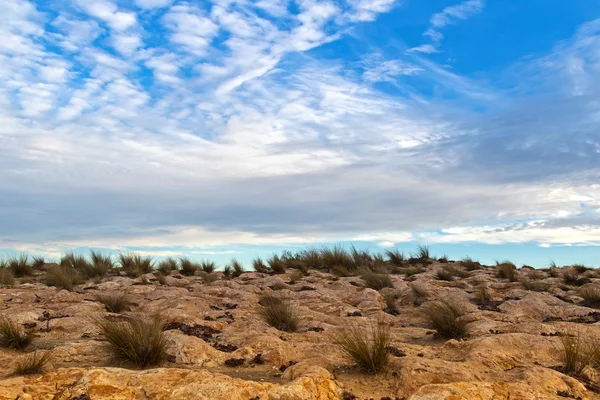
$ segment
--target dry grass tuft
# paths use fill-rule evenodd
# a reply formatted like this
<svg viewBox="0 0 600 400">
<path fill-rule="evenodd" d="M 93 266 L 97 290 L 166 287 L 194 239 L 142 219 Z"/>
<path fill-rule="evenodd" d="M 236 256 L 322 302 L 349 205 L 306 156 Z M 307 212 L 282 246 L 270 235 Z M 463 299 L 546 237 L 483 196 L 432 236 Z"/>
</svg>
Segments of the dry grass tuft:
<svg viewBox="0 0 600 400">
<path fill-rule="evenodd" d="M 567 330 L 560 333 L 560 338 L 561 346 L 560 351 L 562 366 L 562 372 L 566 374 L 581 375 L 586 368 L 594 363 L 594 358 L 597 351 L 597 342 L 590 338 L 586 332 L 580 331 Z"/>
<path fill-rule="evenodd" d="M 431 259 L 430 251 L 430 247 L 425 245 L 419 245 L 417 248 L 416 258 L 420 259 L 421 260 L 427 260 Z"/>
<path fill-rule="evenodd" d="M 304 276 L 303 272 L 299 270 L 297 270 L 292 273 L 291 273 L 289 278 L 290 280 L 290 284 L 294 284 L 301 280 Z"/>
<path fill-rule="evenodd" d="M 261 307 L 259 310 L 259 314 L 265 322 L 266 322 L 271 326 L 281 331 L 290 332 L 296 332 L 298 327 L 299 319 L 293 307 L 288 303 L 272 296 L 264 296 L 260 301 Z"/>
<path fill-rule="evenodd" d="M 549 284 L 545 283 L 545 282 L 532 280 L 529 278 L 521 278 L 520 282 L 526 290 L 538 292 L 543 292 L 548 290 L 549 286 Z"/>
<path fill-rule="evenodd" d="M 153 316 L 136 315 L 125 321 L 113 319 L 96 318 L 95 323 L 99 330 L 101 335 L 108 343 L 110 351 L 116 360 L 131 363 L 140 368 L 157 365 L 166 358 L 167 344 L 164 333 L 164 321 L 162 317 L 157 315 Z"/>
<path fill-rule="evenodd" d="M 119 257 L 119 263 L 127 275 L 128 276 L 134 278 L 151 272 L 153 265 L 153 261 L 152 257 L 148 257 L 137 254 L 124 254 L 120 253 L 118 257 Z"/>
<path fill-rule="evenodd" d="M 171 257 L 167 257 L 158 264 L 158 268 L 157 268 L 161 275 L 165 276 L 169 276 L 170 275 L 172 271 L 177 270 L 177 260 Z"/>
<path fill-rule="evenodd" d="M 491 293 L 487 285 L 483 284 L 482 284 L 477 287 L 477 288 L 475 292 L 475 296 L 479 303 L 482 304 L 488 304 L 492 302 L 493 298 Z"/>
<path fill-rule="evenodd" d="M 232 258 L 230 261 L 229 266 L 230 266 L 232 271 L 232 275 L 234 278 L 240 276 L 245 272 L 242 263 L 237 260 L 236 258 Z"/>
<path fill-rule="evenodd" d="M 202 271 L 208 274 L 212 274 L 216 269 L 216 263 L 212 261 L 206 260 L 205 260 L 200 263 L 200 267 Z"/>
<path fill-rule="evenodd" d="M 595 308 L 600 308 L 600 286 L 587 285 L 583 287 L 579 290 L 579 294 L 584 300 L 584 305 Z"/>
<path fill-rule="evenodd" d="M 272 257 L 267 260 L 267 262 L 271 271 L 276 274 L 284 274 L 286 271 L 286 265 L 285 261 L 281 259 L 278 255 L 274 254 Z"/>
<path fill-rule="evenodd" d="M 6 267 L 0 267 L 0 285 L 8 287 L 13 287 L 15 283 L 15 279 L 12 270 Z"/>
<path fill-rule="evenodd" d="M 23 350 L 32 342 L 32 337 L 24 331 L 24 329 L 18 324 L 2 314 L 0 317 L 0 346 L 19 350 Z"/>
<path fill-rule="evenodd" d="M 477 270 L 482 268 L 481 262 L 477 261 L 476 261 L 469 257 L 466 257 L 460 261 L 460 264 L 468 271 L 472 271 Z"/>
<path fill-rule="evenodd" d="M 52 361 L 53 355 L 52 351 L 48 351 L 41 353 L 35 351 L 31 353 L 24 356 L 22 360 L 17 363 L 13 371 L 14 375 L 29 375 L 38 374 L 42 373 L 46 365 Z"/>
<path fill-rule="evenodd" d="M 396 250 L 386 250 L 385 253 L 389 262 L 394 265 L 399 267 L 403 265 L 405 259 L 405 255 L 401 252 L 399 250 L 395 249 Z"/>
<path fill-rule="evenodd" d="M 344 354 L 358 366 L 363 371 L 376 374 L 387 370 L 390 359 L 390 354 L 388 349 L 391 344 L 391 338 L 389 326 L 382 323 L 377 323 L 366 329 L 356 326 L 345 329 L 334 337 L 334 343 L 340 347 Z"/>
<path fill-rule="evenodd" d="M 252 260 L 252 265 L 255 271 L 259 273 L 269 273 L 268 268 L 264 262 L 260 257 L 256 257 L 256 258 Z"/>
<path fill-rule="evenodd" d="M 508 261 L 505 261 L 501 263 L 497 262 L 497 269 L 498 277 L 502 279 L 507 279 L 512 282 L 517 282 L 517 270 L 516 266 L 512 263 Z"/>
<path fill-rule="evenodd" d="M 447 339 L 456 339 L 463 338 L 468 334 L 466 323 L 462 317 L 466 314 L 462 307 L 456 302 L 452 300 L 440 300 L 428 304 L 424 309 L 424 313 L 428 318 L 432 326 L 437 332 L 441 336 Z"/>
<path fill-rule="evenodd" d="M 365 269 L 361 270 L 361 277 L 365 282 L 366 287 L 376 290 L 380 290 L 384 288 L 392 288 L 394 287 L 393 283 L 389 274 L 378 274 L 374 272 L 369 269 Z"/>
<path fill-rule="evenodd" d="M 321 257 L 325 266 L 332 271 L 347 271 L 347 274 L 349 274 L 356 270 L 357 266 L 352 257 L 345 249 L 340 246 L 335 246 L 332 248 L 325 248 L 321 249 Z"/>
<path fill-rule="evenodd" d="M 184 257 L 180 257 L 180 267 L 179 272 L 183 275 L 187 276 L 191 276 L 195 275 L 200 268 L 197 263 L 193 262 L 188 258 Z"/>
<path fill-rule="evenodd" d="M 18 257 L 13 257 L 7 260 L 7 266 L 12 272 L 15 277 L 24 277 L 30 275 L 32 271 L 32 268 L 29 262 L 29 258 L 27 254 L 22 254 Z"/>
<path fill-rule="evenodd" d="M 60 265 L 56 264 L 49 267 L 46 273 L 46 283 L 48 286 L 52 286 L 70 291 L 72 291 L 76 285 L 80 284 L 82 280 L 79 273 L 76 269 L 72 267 L 67 264 L 61 263 Z"/>
<path fill-rule="evenodd" d="M 104 305 L 107 312 L 116 313 L 120 313 L 124 311 L 129 311 L 132 305 L 128 298 L 126 294 L 122 293 L 110 293 L 97 296 L 97 300 Z"/>
<path fill-rule="evenodd" d="M 105 255 L 91 249 L 90 255 L 91 263 L 91 277 L 105 277 L 114 268 L 114 264 L 112 259 L 110 255 Z"/>
</svg>

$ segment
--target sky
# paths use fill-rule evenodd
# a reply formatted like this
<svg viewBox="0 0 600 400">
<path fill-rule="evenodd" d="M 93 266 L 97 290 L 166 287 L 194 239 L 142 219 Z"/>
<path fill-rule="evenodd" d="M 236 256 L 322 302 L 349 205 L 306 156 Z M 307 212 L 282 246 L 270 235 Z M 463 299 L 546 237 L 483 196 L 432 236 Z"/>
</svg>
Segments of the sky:
<svg viewBox="0 0 600 400">
<path fill-rule="evenodd" d="M 186 254 L 193 258 L 245 259 L 275 251 L 341 243 L 378 251 L 395 248 L 410 253 L 419 244 L 431 245 L 432 253 L 458 259 L 468 255 L 486 262 L 506 259 L 541 267 L 551 261 L 600 265 L 600 2 L 585 0 L 465 0 L 340 0 L 212 0 L 1 0 L 0 31 L 0 253 L 26 252 L 56 257 L 72 249 L 96 248 L 111 252 L 132 251 L 160 256 Z"/>
</svg>

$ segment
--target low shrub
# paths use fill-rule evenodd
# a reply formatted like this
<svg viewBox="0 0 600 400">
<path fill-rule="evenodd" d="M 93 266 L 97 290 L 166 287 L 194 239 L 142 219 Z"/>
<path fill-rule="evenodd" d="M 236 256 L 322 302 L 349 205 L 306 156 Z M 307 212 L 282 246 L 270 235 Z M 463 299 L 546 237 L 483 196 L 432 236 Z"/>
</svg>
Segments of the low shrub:
<svg viewBox="0 0 600 400">
<path fill-rule="evenodd" d="M 469 257 L 466 257 L 460 261 L 460 264 L 468 271 L 472 271 L 477 270 L 482 268 L 481 262 L 477 261 L 476 261 Z"/>
<path fill-rule="evenodd" d="M 260 302 L 261 306 L 259 310 L 259 314 L 266 323 L 275 328 L 281 331 L 292 332 L 296 332 L 298 327 L 299 319 L 294 309 L 290 304 L 275 297 L 269 296 L 264 296 Z"/>
<path fill-rule="evenodd" d="M 0 318 L 0 346 L 19 350 L 23 350 L 31 343 L 32 339 L 31 335 L 27 334 L 21 326 L 7 317 L 3 315 Z"/>
<path fill-rule="evenodd" d="M 234 278 L 240 276 L 244 273 L 244 269 L 242 263 L 237 260 L 236 258 L 232 258 L 230 261 L 229 265 L 231 266 L 232 271 L 232 275 Z"/>
<path fill-rule="evenodd" d="M 46 365 L 52 361 L 53 355 L 52 351 L 38 352 L 37 350 L 32 353 L 25 355 L 21 360 L 17 362 L 13 371 L 14 375 L 31 375 L 38 374 L 42 373 Z"/>
<path fill-rule="evenodd" d="M 439 300 L 428 304 L 424 309 L 424 312 L 433 327 L 439 335 L 447 339 L 456 339 L 463 338 L 468 334 L 466 323 L 462 317 L 465 315 L 465 312 L 459 304 L 451 300 Z"/>
<path fill-rule="evenodd" d="M 95 323 L 100 332 L 100 334 L 108 343 L 108 347 L 115 359 L 122 362 L 128 362 L 140 368 L 157 365 L 166 357 L 167 344 L 164 332 L 164 321 L 162 317 L 157 315 L 153 316 L 136 315 L 125 321 L 115 319 L 97 318 Z"/>
<path fill-rule="evenodd" d="M 368 329 L 356 326 L 349 327 L 337 334 L 334 338 L 334 343 L 341 348 L 342 352 L 360 368 L 361 370 L 375 374 L 386 371 L 389 365 L 390 357 L 389 348 L 391 344 L 391 338 L 389 326 L 382 323 L 376 323 Z"/>
</svg>

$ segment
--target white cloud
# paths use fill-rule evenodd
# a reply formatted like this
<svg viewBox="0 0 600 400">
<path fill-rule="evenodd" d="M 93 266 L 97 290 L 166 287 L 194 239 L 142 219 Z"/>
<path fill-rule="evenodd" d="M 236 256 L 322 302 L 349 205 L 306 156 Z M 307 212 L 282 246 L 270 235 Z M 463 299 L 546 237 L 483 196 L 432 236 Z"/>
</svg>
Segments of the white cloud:
<svg viewBox="0 0 600 400">
<path fill-rule="evenodd" d="M 200 10 L 195 7 L 187 5 L 178 5 L 171 8 L 169 12 L 164 17 L 165 24 L 172 32 L 170 39 L 174 43 L 183 47 L 188 51 L 196 56 L 200 56 L 204 55 L 213 38 L 218 33 L 218 26 Z"/>
<path fill-rule="evenodd" d="M 105 22 L 113 29 L 119 31 L 123 31 L 133 27 L 137 24 L 137 19 L 135 13 L 119 11 L 118 6 L 112 2 L 107 0 L 76 0 L 77 4 L 90 15 L 99 19 Z"/>
<path fill-rule="evenodd" d="M 173 1 L 174 0 L 134 0 L 136 5 L 141 8 L 148 9 L 162 8 L 165 7 L 169 6 Z"/>
<path fill-rule="evenodd" d="M 125 55 L 130 55 L 142 46 L 142 40 L 140 36 L 136 34 L 116 34 L 111 36 L 112 45 L 116 50 Z"/>
<path fill-rule="evenodd" d="M 350 4 L 352 5 L 354 10 L 353 12 L 352 19 L 362 21 L 374 21 L 378 14 L 388 12 L 392 8 L 395 3 L 395 0 L 349 0 Z"/>
<path fill-rule="evenodd" d="M 483 0 L 468 0 L 457 5 L 447 7 L 441 12 L 433 15 L 430 20 L 431 24 L 436 28 L 440 28 L 450 24 L 454 24 L 459 20 L 464 20 L 483 11 L 484 4 Z"/>
<path fill-rule="evenodd" d="M 407 52 L 418 52 L 428 54 L 438 53 L 440 51 L 432 45 L 430 44 L 425 44 L 417 47 L 414 47 L 407 50 Z"/>
<path fill-rule="evenodd" d="M 424 70 L 422 68 L 399 60 L 390 60 L 386 61 L 376 62 L 376 65 L 372 66 L 366 68 L 362 78 L 369 82 L 378 82 L 383 81 L 396 82 L 397 77 L 405 75 L 414 75 Z"/>
</svg>

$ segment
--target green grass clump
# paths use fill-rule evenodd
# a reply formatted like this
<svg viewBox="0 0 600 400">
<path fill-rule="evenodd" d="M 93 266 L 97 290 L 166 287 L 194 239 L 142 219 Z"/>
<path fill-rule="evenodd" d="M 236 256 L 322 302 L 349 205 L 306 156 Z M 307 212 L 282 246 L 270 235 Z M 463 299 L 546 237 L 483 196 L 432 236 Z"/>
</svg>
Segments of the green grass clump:
<svg viewBox="0 0 600 400">
<path fill-rule="evenodd" d="M 341 348 L 342 352 L 362 370 L 371 373 L 375 374 L 386 371 L 389 365 L 390 358 L 389 347 L 391 344 L 391 338 L 389 326 L 382 323 L 377 323 L 368 329 L 355 326 L 347 328 L 334 337 L 334 343 Z"/>
<path fill-rule="evenodd" d="M 310 248 L 305 250 L 301 251 L 297 254 L 298 259 L 299 259 L 305 264 L 307 268 L 317 269 L 321 269 L 324 267 L 324 263 L 323 258 L 321 253 L 318 249 Z"/>
<path fill-rule="evenodd" d="M 166 358 L 167 343 L 164 333 L 164 320 L 159 316 L 150 316 L 136 315 L 125 321 L 113 319 L 97 318 L 95 322 L 100 334 L 108 343 L 109 349 L 116 360 L 123 362 L 128 362 L 140 368 L 157 365 Z"/>
<path fill-rule="evenodd" d="M 260 257 L 257 257 L 252 260 L 252 265 L 255 272 L 262 273 L 268 273 L 268 267 Z"/>
<path fill-rule="evenodd" d="M 497 269 L 498 277 L 502 279 L 507 279 L 512 282 L 517 282 L 517 269 L 515 265 L 508 261 L 506 261 L 501 263 L 497 262 Z"/>
<path fill-rule="evenodd" d="M 27 334 L 21 326 L 7 317 L 3 315 L 0 318 L 0 346 L 19 350 L 23 350 L 31 343 L 32 339 L 31 335 Z"/>
<path fill-rule="evenodd" d="M 134 278 L 140 277 L 142 275 L 150 273 L 152 270 L 153 265 L 153 261 L 152 257 L 142 256 L 138 254 L 126 254 L 120 253 L 118 256 L 120 265 L 123 270 L 129 277 Z"/>
<path fill-rule="evenodd" d="M 42 352 L 38 352 L 37 350 L 32 353 L 25 355 L 15 366 L 13 373 L 16 375 L 29 375 L 40 374 L 48 363 L 50 363 L 53 357 L 53 353 L 50 351 Z"/>
<path fill-rule="evenodd" d="M 455 339 L 464 338 L 467 334 L 467 328 L 466 323 L 462 317 L 465 315 L 465 312 L 459 304 L 451 300 L 441 300 L 430 303 L 424 308 L 424 312 L 433 327 L 439 335 L 447 339 Z"/>
<path fill-rule="evenodd" d="M 30 275 L 32 271 L 32 268 L 29 262 L 29 258 L 27 254 L 22 254 L 18 257 L 9 258 L 7 262 L 7 266 L 12 272 L 15 277 L 24 277 Z"/>
<path fill-rule="evenodd" d="M 392 288 L 394 287 L 393 283 L 389 274 L 378 274 L 374 272 L 369 269 L 363 269 L 361 272 L 361 278 L 364 280 L 366 287 L 376 290 L 380 290 L 384 288 Z"/>
<path fill-rule="evenodd" d="M 373 261 L 373 258 L 369 250 L 360 250 L 351 245 L 350 253 L 355 265 L 360 268 L 363 267 L 370 267 Z"/>
<path fill-rule="evenodd" d="M 70 291 L 72 291 L 76 285 L 80 284 L 82 281 L 79 271 L 72 267 L 67 264 L 61 263 L 60 265 L 56 264 L 49 267 L 46 273 L 46 283 L 48 286 L 52 286 Z"/>
<path fill-rule="evenodd" d="M 259 314 L 263 320 L 271 326 L 281 331 L 290 332 L 296 332 L 298 328 L 299 319 L 293 307 L 288 303 L 272 296 L 264 296 L 259 302 L 261 305 L 259 310 Z"/>
<path fill-rule="evenodd" d="M 7 267 L 0 267 L 0 285 L 7 287 L 13 287 L 15 283 L 15 279 L 12 270 Z"/>
<path fill-rule="evenodd" d="M 271 271 L 276 274 L 284 274 L 286 271 L 286 262 L 277 255 L 275 253 L 272 257 L 267 260 L 267 262 Z"/>
<path fill-rule="evenodd" d="M 131 307 L 131 303 L 125 293 L 108 293 L 108 294 L 97 295 L 97 300 L 105 306 L 106 311 L 113 313 L 120 313 L 124 311 L 129 311 Z"/>
</svg>

